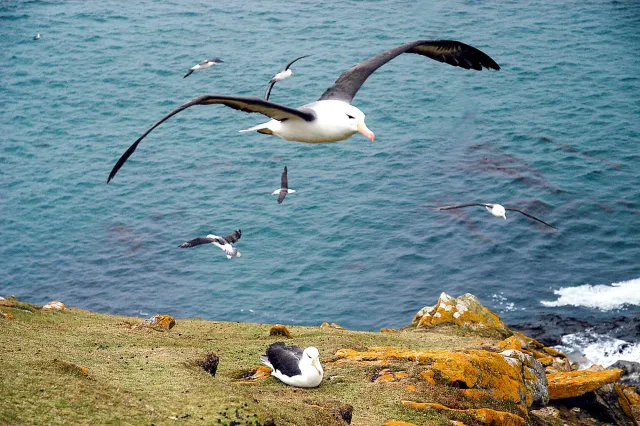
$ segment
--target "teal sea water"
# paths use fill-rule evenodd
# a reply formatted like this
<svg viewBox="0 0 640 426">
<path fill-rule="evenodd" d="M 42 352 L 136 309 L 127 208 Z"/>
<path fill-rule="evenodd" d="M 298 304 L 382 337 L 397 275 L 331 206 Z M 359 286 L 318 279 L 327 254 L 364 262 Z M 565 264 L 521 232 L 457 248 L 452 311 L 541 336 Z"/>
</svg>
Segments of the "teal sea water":
<svg viewBox="0 0 640 426">
<path fill-rule="evenodd" d="M 442 290 L 456 296 L 470 291 L 512 323 L 547 313 L 602 318 L 638 314 L 640 298 L 640 3 L 634 1 L 396 2 L 363 1 L 275 2 L 90 1 L 86 2 L 2 1 L 0 11 L 0 293 L 42 303 L 55 298 L 75 307 L 121 314 L 146 316 L 161 312 L 181 317 L 312 325 L 327 321 L 365 330 L 406 325 L 418 309 L 434 304 Z M 294 64 L 295 76 L 276 85 L 270 100 L 295 107 L 313 101 L 347 68 L 392 47 L 419 38 L 456 39 L 480 48 L 501 64 L 501 71 L 467 71 L 413 55 L 402 55 L 373 74 L 354 99 L 376 136 L 374 144 L 359 134 L 336 144 L 307 145 L 240 130 L 267 120 L 220 106 L 193 107 L 171 119 L 146 138 L 109 186 L 104 183 L 115 161 L 139 135 L 170 110 L 199 94 L 212 93 L 263 96 L 269 78 L 295 56 L 314 54 Z M 495 202 L 522 208 L 559 227 L 557 233 L 513 212 L 501 221 L 480 208 L 434 213 L 432 206 L 470 201 Z M 223 236 L 241 227 L 240 257 L 229 261 L 218 248 L 204 246 L 186 250 L 176 247 L 183 241 L 212 232 Z M 271 192 L 279 186 L 281 169 L 288 166 L 290 187 L 299 190 L 279 206 Z M 189 67 L 212 56 L 225 60 L 223 65 L 183 78 Z"/>
</svg>

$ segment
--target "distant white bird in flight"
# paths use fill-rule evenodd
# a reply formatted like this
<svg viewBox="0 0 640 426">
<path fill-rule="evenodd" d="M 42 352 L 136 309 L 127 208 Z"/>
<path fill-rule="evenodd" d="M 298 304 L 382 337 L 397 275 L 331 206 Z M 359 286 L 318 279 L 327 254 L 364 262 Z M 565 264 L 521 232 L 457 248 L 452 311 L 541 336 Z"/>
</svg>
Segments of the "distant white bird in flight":
<svg viewBox="0 0 640 426">
<path fill-rule="evenodd" d="M 133 143 L 114 165 L 106 183 L 112 179 L 144 138 L 161 124 L 176 114 L 194 105 L 208 105 L 221 104 L 234 109 L 249 113 L 258 113 L 271 117 L 270 121 L 247 129 L 242 132 L 255 131 L 263 134 L 274 135 L 286 140 L 311 143 L 326 143 L 344 140 L 359 132 L 373 141 L 375 136 L 365 123 L 365 114 L 359 109 L 351 105 L 352 100 L 366 79 L 379 68 L 396 57 L 404 53 L 413 53 L 466 69 L 480 70 L 483 68 L 499 70 L 499 65 L 489 56 L 476 48 L 457 41 L 447 40 L 418 40 L 396 47 L 358 64 L 343 73 L 334 84 L 325 91 L 318 100 L 298 108 L 293 108 L 254 97 L 218 95 L 203 95 L 193 99 L 164 116 Z M 383 110 L 385 106 L 379 105 L 378 109 Z"/>
<path fill-rule="evenodd" d="M 183 243 L 178 247 L 183 248 L 187 248 L 210 243 L 222 249 L 225 253 L 228 259 L 235 257 L 240 257 L 241 253 L 234 247 L 230 244 L 237 242 L 240 238 L 242 233 L 240 228 L 228 236 L 222 237 L 210 234 L 205 237 L 196 238 Z"/>
<path fill-rule="evenodd" d="M 194 71 L 198 71 L 205 70 L 213 66 L 225 62 L 217 58 L 213 58 L 215 59 L 209 59 L 202 62 L 190 68 L 186 75 L 182 78 L 185 78 L 192 74 Z"/>
<path fill-rule="evenodd" d="M 434 210 L 448 210 L 455 209 L 472 206 L 482 206 L 486 208 L 490 213 L 496 217 L 503 218 L 506 220 L 506 211 L 514 211 L 522 214 L 530 218 L 554 229 L 558 229 L 556 227 L 530 214 L 518 209 L 512 208 L 506 208 L 499 204 L 471 203 L 465 203 L 457 205 L 445 206 L 435 208 Z"/>
<path fill-rule="evenodd" d="M 41 36 L 39 32 L 38 34 L 33 37 L 33 40 L 37 40 L 41 38 Z"/>
<path fill-rule="evenodd" d="M 272 78 L 269 82 L 265 95 L 264 99 L 268 102 L 270 95 L 271 91 L 276 82 L 278 82 L 288 78 L 294 75 L 293 71 L 290 69 L 291 65 L 300 59 L 305 58 L 312 55 L 305 55 L 297 58 L 288 63 L 282 70 L 272 77 Z"/>
<path fill-rule="evenodd" d="M 296 192 L 296 190 L 290 189 L 289 190 L 288 186 L 287 167 L 285 166 L 281 176 L 281 187 L 273 192 L 271 195 L 279 195 L 277 202 L 280 204 L 282 203 L 287 194 Z"/>
</svg>

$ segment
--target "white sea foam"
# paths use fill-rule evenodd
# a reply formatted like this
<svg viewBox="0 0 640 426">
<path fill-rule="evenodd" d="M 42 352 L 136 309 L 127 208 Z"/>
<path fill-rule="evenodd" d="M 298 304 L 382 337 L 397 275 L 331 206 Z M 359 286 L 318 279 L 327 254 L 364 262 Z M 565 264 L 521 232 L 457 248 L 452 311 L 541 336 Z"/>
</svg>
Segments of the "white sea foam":
<svg viewBox="0 0 640 426">
<path fill-rule="evenodd" d="M 640 361 L 640 342 L 631 343 L 604 335 L 591 332 L 589 330 L 579 333 L 566 335 L 562 337 L 562 344 L 555 348 L 565 353 L 572 362 L 577 362 L 581 368 L 588 368 L 593 364 L 597 364 L 607 367 L 619 360 L 633 361 L 637 362 Z"/>
<path fill-rule="evenodd" d="M 554 290 L 554 294 L 559 295 L 558 299 L 554 301 L 541 301 L 542 305 L 549 307 L 565 306 L 567 305 L 588 307 L 605 311 L 621 308 L 632 305 L 640 305 L 640 278 L 608 285 L 584 285 L 573 287 L 563 287 L 558 290 Z"/>
</svg>

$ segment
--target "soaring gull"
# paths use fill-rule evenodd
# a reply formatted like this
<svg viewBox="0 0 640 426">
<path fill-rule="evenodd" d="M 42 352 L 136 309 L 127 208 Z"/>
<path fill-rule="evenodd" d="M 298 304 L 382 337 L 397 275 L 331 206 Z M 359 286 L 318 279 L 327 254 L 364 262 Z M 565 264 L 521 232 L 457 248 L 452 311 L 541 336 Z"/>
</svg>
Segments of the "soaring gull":
<svg viewBox="0 0 640 426">
<path fill-rule="evenodd" d="M 224 62 L 218 58 L 213 58 L 215 59 L 209 59 L 202 62 L 193 66 L 187 73 L 183 78 L 185 78 L 192 74 L 194 71 L 198 71 L 205 70 L 215 65 L 217 65 Z"/>
<path fill-rule="evenodd" d="M 210 243 L 222 249 L 225 253 L 228 259 L 235 257 L 241 257 L 241 252 L 231 245 L 239 240 L 242 234 L 241 230 L 239 229 L 233 233 L 225 237 L 221 237 L 216 235 L 210 234 L 205 237 L 196 238 L 185 242 L 178 247 L 183 248 L 187 248 Z"/>
<path fill-rule="evenodd" d="M 289 386 L 311 388 L 319 386 L 323 378 L 323 370 L 319 360 L 319 353 L 318 349 L 312 346 L 303 350 L 299 347 L 293 346 L 287 346 L 282 342 L 276 342 L 268 347 L 265 355 L 260 357 L 261 361 L 272 370 L 271 375 L 277 378 Z"/>
<path fill-rule="evenodd" d="M 154 129 L 174 115 L 194 105 L 210 105 L 221 104 L 234 109 L 249 113 L 258 113 L 268 116 L 272 120 L 242 131 L 256 131 L 263 134 L 274 135 L 286 140 L 311 143 L 324 143 L 341 141 L 348 138 L 359 131 L 373 142 L 375 134 L 365 125 L 365 114 L 359 109 L 351 105 L 352 100 L 366 79 L 379 68 L 402 53 L 413 53 L 466 69 L 480 70 L 483 68 L 499 70 L 499 65 L 482 51 L 458 41 L 446 40 L 418 40 L 396 47 L 358 64 L 343 73 L 334 84 L 325 91 L 318 100 L 297 108 L 293 108 L 264 100 L 256 97 L 220 95 L 203 95 L 195 98 L 167 114 L 134 142 L 117 161 L 108 178 L 107 183 L 111 180 L 145 137 Z"/>
<path fill-rule="evenodd" d="M 278 82 L 288 78 L 294 75 L 293 71 L 290 69 L 291 65 L 300 59 L 305 58 L 312 55 L 305 55 L 297 58 L 288 63 L 282 70 L 272 77 L 272 78 L 269 82 L 268 87 L 266 91 L 264 99 L 268 102 L 270 95 L 271 91 L 276 82 Z"/>
<path fill-rule="evenodd" d="M 512 208 L 506 208 L 499 204 L 471 203 L 464 203 L 458 205 L 444 206 L 433 209 L 436 210 L 448 210 L 455 209 L 472 206 L 482 206 L 486 208 L 490 213 L 496 217 L 503 217 L 506 221 L 506 211 L 514 211 L 522 214 L 551 228 L 556 229 L 556 227 L 530 214 L 518 209 Z"/>
<path fill-rule="evenodd" d="M 285 166 L 281 176 L 281 187 L 273 192 L 271 195 L 279 195 L 277 200 L 278 204 L 282 203 L 287 194 L 296 192 L 296 190 L 290 189 L 289 190 L 288 186 L 287 167 Z"/>
</svg>

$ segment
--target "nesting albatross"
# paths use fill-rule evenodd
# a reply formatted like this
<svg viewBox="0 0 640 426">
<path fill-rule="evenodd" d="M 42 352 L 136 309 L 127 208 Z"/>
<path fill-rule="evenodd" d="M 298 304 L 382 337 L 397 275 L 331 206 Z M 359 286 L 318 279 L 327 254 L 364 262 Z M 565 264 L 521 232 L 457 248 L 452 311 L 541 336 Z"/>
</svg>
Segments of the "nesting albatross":
<svg viewBox="0 0 640 426">
<path fill-rule="evenodd" d="M 230 244 L 237 242 L 240 238 L 242 234 L 241 230 L 239 229 L 233 233 L 225 237 L 221 237 L 216 235 L 210 234 L 205 237 L 196 238 L 185 242 L 178 247 L 183 248 L 188 248 L 203 244 L 207 244 L 210 243 L 218 247 L 224 251 L 228 259 L 235 257 L 240 257 L 242 253 Z"/>
<path fill-rule="evenodd" d="M 276 342 L 268 347 L 265 355 L 260 357 L 261 361 L 272 370 L 271 375 L 277 378 L 289 386 L 311 388 L 319 386 L 323 378 L 323 370 L 319 360 L 319 353 L 318 349 L 312 346 L 303 350 L 299 347 L 295 346 L 287 346 L 282 342 Z"/>
<path fill-rule="evenodd" d="M 403 53 L 413 53 L 466 69 L 482 70 L 482 68 L 500 70 L 499 65 L 488 55 L 473 47 L 458 41 L 446 40 L 418 40 L 396 47 L 358 64 L 343 73 L 334 84 L 325 91 L 318 100 L 297 108 L 293 108 L 264 100 L 256 97 L 220 95 L 203 95 L 195 98 L 167 114 L 134 142 L 117 161 L 108 178 L 107 183 L 111 180 L 136 149 L 138 145 L 151 131 L 176 114 L 195 105 L 210 105 L 221 104 L 234 109 L 249 113 L 260 113 L 272 119 L 267 122 L 242 131 L 256 131 L 263 134 L 273 135 L 291 141 L 314 143 L 326 143 L 344 140 L 358 132 L 373 141 L 374 133 L 365 125 L 365 114 L 351 103 L 354 97 L 367 78 L 380 67 Z"/>
<path fill-rule="evenodd" d="M 312 55 L 304 55 L 295 59 L 290 62 L 279 72 L 270 79 L 265 95 L 264 99 L 268 102 L 270 95 L 271 91 L 276 82 L 278 82 L 288 78 L 294 75 L 293 71 L 290 68 L 292 64 L 299 60 L 307 57 Z"/>
<path fill-rule="evenodd" d="M 464 203 L 458 205 L 444 206 L 433 209 L 436 210 L 448 210 L 455 209 L 472 206 L 482 206 L 486 208 L 493 216 L 506 219 L 506 211 L 514 211 L 522 214 L 551 228 L 556 229 L 556 227 L 530 214 L 518 209 L 512 208 L 506 208 L 499 204 L 471 203 Z"/>
</svg>

